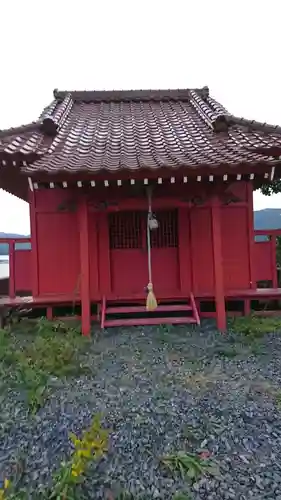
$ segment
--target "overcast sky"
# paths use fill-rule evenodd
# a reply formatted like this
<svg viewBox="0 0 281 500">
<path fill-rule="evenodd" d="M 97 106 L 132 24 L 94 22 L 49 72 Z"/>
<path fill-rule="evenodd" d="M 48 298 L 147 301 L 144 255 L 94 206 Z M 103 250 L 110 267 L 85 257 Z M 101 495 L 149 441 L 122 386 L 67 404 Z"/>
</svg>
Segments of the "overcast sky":
<svg viewBox="0 0 281 500">
<path fill-rule="evenodd" d="M 83 0 L 38 2 L 34 0 L 0 0 L 1 29 L 0 34 L 1 59 L 0 102 L 0 128 L 15 126 L 35 120 L 43 109 L 52 99 L 52 89 L 121 89 L 154 88 L 181 88 L 209 86 L 212 95 L 234 114 L 281 125 L 280 68 L 280 32 L 281 0 L 256 1 L 252 0 L 221 1 L 217 0 L 160 1 L 156 0 L 129 1 Z M 0 231 L 29 233 L 29 213 L 27 204 L 0 190 Z M 265 198 L 259 193 L 255 193 L 255 208 L 281 207 L 281 195 Z"/>
</svg>

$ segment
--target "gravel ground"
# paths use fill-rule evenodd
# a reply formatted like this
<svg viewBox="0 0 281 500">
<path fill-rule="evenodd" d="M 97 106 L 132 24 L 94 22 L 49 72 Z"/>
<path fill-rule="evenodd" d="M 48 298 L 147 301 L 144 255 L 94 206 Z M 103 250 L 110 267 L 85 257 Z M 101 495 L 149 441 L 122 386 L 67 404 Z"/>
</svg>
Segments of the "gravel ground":
<svg viewBox="0 0 281 500">
<path fill-rule="evenodd" d="M 220 469 L 220 476 L 215 478 L 202 478 L 192 486 L 192 499 L 230 499 L 281 500 L 281 411 L 278 407 L 278 396 L 281 391 L 281 369 L 280 365 L 281 339 L 278 335 L 268 336 L 254 353 L 230 336 L 224 338 L 217 333 L 211 323 L 205 323 L 201 329 L 177 326 L 168 329 L 149 327 L 111 330 L 102 334 L 99 340 L 93 343 L 87 357 L 92 370 L 91 375 L 73 380 L 53 380 L 54 387 L 51 397 L 35 417 L 29 416 L 19 394 L 10 393 L 1 395 L 0 428 L 0 473 L 8 473 L 12 464 L 19 460 L 19 453 L 27 456 L 28 483 L 36 485 L 47 481 L 51 473 L 71 450 L 68 435 L 69 431 L 78 432 L 87 427 L 94 413 L 102 412 L 105 424 L 112 429 L 109 455 L 94 468 L 87 484 L 87 498 L 105 498 L 106 491 L 118 492 L 122 488 L 129 490 L 137 496 L 145 493 L 147 498 L 159 498 L 172 499 L 174 494 L 186 490 L 186 483 L 166 471 L 159 461 L 159 456 L 187 449 L 211 452 Z"/>
</svg>

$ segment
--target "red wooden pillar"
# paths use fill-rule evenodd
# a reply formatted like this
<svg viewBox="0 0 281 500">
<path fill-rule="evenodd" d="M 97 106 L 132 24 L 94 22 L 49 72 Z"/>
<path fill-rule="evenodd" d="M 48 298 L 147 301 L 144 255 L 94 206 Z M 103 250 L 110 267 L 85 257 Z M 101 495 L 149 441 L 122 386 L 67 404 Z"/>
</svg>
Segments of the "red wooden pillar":
<svg viewBox="0 0 281 500">
<path fill-rule="evenodd" d="M 278 288 L 278 284 L 277 267 L 276 245 L 276 236 L 271 234 L 270 236 L 271 256 L 271 268 L 272 280 L 272 284 L 273 288 Z"/>
<path fill-rule="evenodd" d="M 90 335 L 91 325 L 90 289 L 89 257 L 89 247 L 88 224 L 88 211 L 86 198 L 81 198 L 79 202 L 78 209 L 78 217 L 80 241 L 80 268 L 81 278 L 80 285 L 81 307 L 81 327 L 83 335 Z"/>
<path fill-rule="evenodd" d="M 13 240 L 9 242 L 9 294 L 10 298 L 14 298 L 15 296 L 15 243 Z"/>
<path fill-rule="evenodd" d="M 222 250 L 221 230 L 221 226 L 220 203 L 218 197 L 213 197 L 211 205 L 212 236 L 213 242 L 213 251 L 214 273 L 215 296 L 216 308 L 216 312 L 217 326 L 219 330 L 224 331 L 226 330 L 226 316 L 225 305 L 224 286 L 223 273 Z"/>
<path fill-rule="evenodd" d="M 111 292 L 111 273 L 110 250 L 109 238 L 108 223 L 108 213 L 104 212 L 100 212 L 98 220 L 98 233 L 99 237 L 98 241 L 99 257 L 99 267 L 100 287 L 100 291 L 102 296 L 106 298 Z"/>
<path fill-rule="evenodd" d="M 37 232 L 37 228 L 36 199 L 34 191 L 29 190 L 29 204 L 30 218 L 31 240 L 31 265 L 32 287 L 32 295 L 35 297 L 39 295 L 39 282 L 38 249 Z"/>
<path fill-rule="evenodd" d="M 191 273 L 192 265 L 191 261 L 190 240 L 190 230 L 189 209 L 188 207 L 178 208 L 178 236 L 179 240 L 178 249 L 179 266 L 180 278 L 180 288 L 182 293 L 187 296 L 191 291 Z"/>
<path fill-rule="evenodd" d="M 90 260 L 89 264 L 90 272 L 90 294 L 91 300 L 96 301 L 100 298 L 99 287 L 99 272 L 98 249 L 98 228 L 97 213 L 89 213 L 89 246 Z"/>
<path fill-rule="evenodd" d="M 254 229 L 254 220 L 253 197 L 253 187 L 251 183 L 247 183 L 247 199 L 248 203 L 247 207 L 248 213 L 248 248 L 249 270 L 249 284 L 251 289 L 256 288 L 255 270 L 254 253 L 255 236 Z"/>
</svg>

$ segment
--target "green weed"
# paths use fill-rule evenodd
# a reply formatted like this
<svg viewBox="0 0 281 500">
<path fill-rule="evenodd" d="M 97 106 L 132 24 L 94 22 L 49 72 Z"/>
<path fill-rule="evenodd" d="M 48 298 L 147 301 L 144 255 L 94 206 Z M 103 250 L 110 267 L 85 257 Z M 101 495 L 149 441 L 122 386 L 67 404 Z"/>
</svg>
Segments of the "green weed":
<svg viewBox="0 0 281 500">
<path fill-rule="evenodd" d="M 199 441 L 203 439 L 204 429 L 200 428 L 202 427 L 195 428 L 194 426 L 190 425 L 186 425 L 183 430 L 183 437 L 187 440 L 189 444 L 193 443 L 197 443 Z"/>
<path fill-rule="evenodd" d="M 222 379 L 223 375 L 219 366 L 212 366 L 208 371 L 202 372 L 204 371 L 197 370 L 194 372 L 187 374 L 182 381 L 187 388 L 198 390 L 209 390 L 216 385 L 217 382 Z"/>
<path fill-rule="evenodd" d="M 175 474 L 179 474 L 183 480 L 188 480 L 192 483 L 197 481 L 202 475 L 208 475 L 217 476 L 219 473 L 219 471 L 215 464 L 209 459 L 203 459 L 198 455 L 194 453 L 190 453 L 183 451 L 181 451 L 174 454 L 166 456 L 161 458 L 161 462 L 169 469 L 171 473 Z"/>
<path fill-rule="evenodd" d="M 117 496 L 113 496 L 107 497 L 107 500 L 151 500 L 151 495 L 149 495 L 145 493 L 137 496 L 132 493 L 128 491 L 121 491 Z"/>
<path fill-rule="evenodd" d="M 121 491 L 116 497 L 112 497 L 115 499 L 113 500 L 136 500 L 136 498 L 134 494 L 130 492 L 126 491 Z"/>
<path fill-rule="evenodd" d="M 173 500 L 192 500 L 192 497 L 190 493 L 186 492 L 180 492 L 176 493 L 173 497 Z"/>
<path fill-rule="evenodd" d="M 81 363 L 80 357 L 86 350 L 88 343 L 84 337 L 72 332 L 67 332 L 66 334 L 56 333 L 40 335 L 35 337 L 34 341 L 29 343 L 26 347 L 24 353 L 26 357 L 37 369 L 58 377 L 70 375 L 78 375 L 83 373 L 85 369 Z"/>
<path fill-rule="evenodd" d="M 173 325 L 169 324 L 160 324 L 158 327 L 158 332 L 163 334 L 171 334 L 171 333 L 173 330 Z"/>
<path fill-rule="evenodd" d="M 238 334 L 248 337 L 252 340 L 255 339 L 259 339 L 263 337 L 269 333 L 273 333 L 281 331 L 281 318 L 275 317 L 262 317 L 254 315 L 250 315 L 252 316 L 238 317 L 234 318 L 230 320 L 229 326 L 231 331 Z"/>
<path fill-rule="evenodd" d="M 51 377 L 62 377 L 79 375 L 88 371 L 88 368 L 82 362 L 82 356 L 86 351 L 89 344 L 89 340 L 79 334 L 76 328 L 67 326 L 61 322 L 57 323 L 48 322 L 44 319 L 38 321 L 33 331 L 23 335 L 4 330 L 0 330 L 0 372 L 3 376 L 2 388 L 5 381 L 9 380 L 9 385 L 19 389 L 25 393 L 27 402 L 31 412 L 34 413 L 43 405 L 48 393 L 48 382 Z"/>
<path fill-rule="evenodd" d="M 281 409 L 281 391 L 277 391 L 276 395 L 275 396 L 275 401 L 278 408 L 279 409 Z"/>
<path fill-rule="evenodd" d="M 68 462 L 62 463 L 60 470 L 55 474 L 53 487 L 48 499 L 61 500 L 59 499 L 71 500 L 79 497 L 76 493 L 77 486 L 84 482 L 87 473 L 92 462 L 99 460 L 108 450 L 109 430 L 104 429 L 101 425 L 101 421 L 99 416 L 95 416 L 89 428 L 82 433 L 82 437 L 78 438 L 75 434 L 70 434 L 70 438 L 74 447 L 74 450 Z"/>
<path fill-rule="evenodd" d="M 41 371 L 36 369 L 36 367 L 30 366 L 24 363 L 18 367 L 18 379 L 19 387 L 25 392 L 26 396 L 26 400 L 30 410 L 32 414 L 35 414 L 43 405 L 47 395 L 47 388 L 48 378 L 47 374 Z"/>
<path fill-rule="evenodd" d="M 237 346 L 233 345 L 229 345 L 231 346 L 220 347 L 216 349 L 216 355 L 222 358 L 232 359 L 236 357 L 240 354 L 240 352 Z"/>
</svg>

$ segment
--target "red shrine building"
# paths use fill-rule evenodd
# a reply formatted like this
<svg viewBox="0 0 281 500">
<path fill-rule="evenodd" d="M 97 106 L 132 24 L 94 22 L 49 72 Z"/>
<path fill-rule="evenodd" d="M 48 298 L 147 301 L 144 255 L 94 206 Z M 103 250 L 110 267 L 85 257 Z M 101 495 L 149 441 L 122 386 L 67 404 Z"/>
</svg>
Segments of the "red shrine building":
<svg viewBox="0 0 281 500">
<path fill-rule="evenodd" d="M 213 303 L 213 312 L 220 330 L 226 329 L 226 300 L 242 299 L 247 304 L 249 299 L 267 293 L 274 297 L 281 296 L 272 267 L 273 244 L 264 245 L 255 243 L 253 221 L 253 190 L 281 176 L 281 128 L 234 116 L 210 95 L 208 87 L 200 89 L 142 91 L 54 91 L 53 101 L 46 107 L 37 121 L 20 127 L 0 131 L 0 187 L 30 203 L 31 250 L 16 250 L 16 241 L 10 241 L 10 296 L 1 298 L 1 305 L 16 306 L 25 301 L 32 306 L 46 305 L 47 317 L 52 318 L 55 305 L 79 304 L 83 334 L 89 334 L 92 319 L 100 321 L 102 327 L 124 325 L 200 322 L 202 301 Z M 147 285 L 151 282 L 158 306 L 152 311 L 146 311 Z M 259 280 L 270 278 L 272 288 L 261 293 L 257 284 Z M 22 297 L 21 290 L 28 290 L 28 297 Z"/>
</svg>

